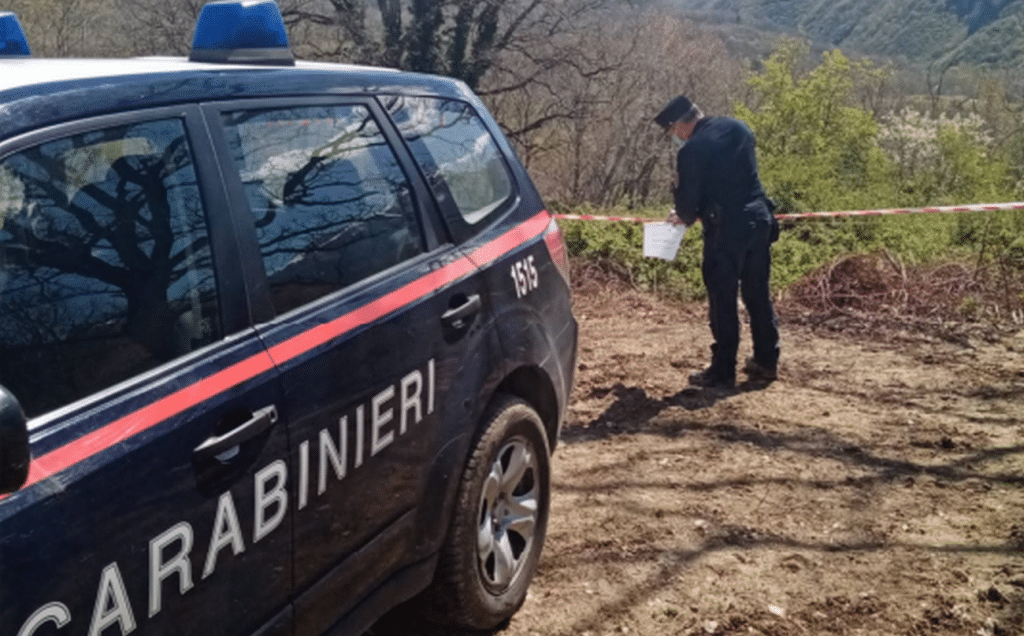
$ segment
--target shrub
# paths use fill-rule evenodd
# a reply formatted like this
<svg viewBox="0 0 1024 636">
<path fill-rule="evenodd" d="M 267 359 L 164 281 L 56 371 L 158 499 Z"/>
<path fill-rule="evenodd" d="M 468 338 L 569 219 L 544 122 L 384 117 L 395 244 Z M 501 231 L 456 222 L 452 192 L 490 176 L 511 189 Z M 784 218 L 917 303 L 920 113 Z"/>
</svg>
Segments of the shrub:
<svg viewBox="0 0 1024 636">
<path fill-rule="evenodd" d="M 1024 288 L 1024 213 L 1007 211 L 981 213 L 929 214 L 784 220 L 780 240 L 773 246 L 772 287 L 776 297 L 787 296 L 795 286 L 806 286 L 807 279 L 827 269 L 840 277 L 851 267 L 841 263 L 864 263 L 858 256 L 885 257 L 886 261 L 923 272 L 941 271 L 944 264 L 962 264 L 957 271 L 968 272 L 957 277 L 972 279 L 972 284 L 989 290 L 991 302 L 1000 302 L 1006 314 L 1020 313 Z M 706 297 L 701 275 L 702 233 L 698 225 L 688 231 L 675 261 L 669 262 L 642 257 L 643 228 L 639 223 L 560 220 L 576 273 L 595 267 L 639 289 L 654 292 L 664 298 L 681 301 L 701 300 Z M 588 215 L 620 216 L 628 213 L 623 210 L 596 210 L 584 207 L 570 212 Z M 662 218 L 665 210 L 641 210 L 639 217 Z M 863 281 L 839 282 L 835 285 L 864 285 Z M 963 306 L 969 308 L 979 301 L 967 298 Z M 977 313 L 964 310 L 963 315 L 969 317 Z"/>
</svg>

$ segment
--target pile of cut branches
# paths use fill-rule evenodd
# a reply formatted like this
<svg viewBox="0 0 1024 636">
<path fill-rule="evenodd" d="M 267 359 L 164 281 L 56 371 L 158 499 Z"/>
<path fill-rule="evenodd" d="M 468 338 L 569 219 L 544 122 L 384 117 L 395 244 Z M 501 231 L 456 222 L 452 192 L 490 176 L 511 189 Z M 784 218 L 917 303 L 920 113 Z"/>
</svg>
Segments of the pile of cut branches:
<svg viewBox="0 0 1024 636">
<path fill-rule="evenodd" d="M 784 292 L 779 308 L 782 315 L 797 322 L 839 330 L 874 333 L 882 336 L 911 332 L 921 332 L 961 342 L 967 333 L 992 338 L 1021 329 L 1024 324 L 1024 269 L 1015 268 L 1015 263 L 999 261 L 983 264 L 948 263 L 939 265 L 906 266 L 897 255 L 884 251 L 878 253 L 853 255 L 840 258 L 818 269 Z"/>
</svg>

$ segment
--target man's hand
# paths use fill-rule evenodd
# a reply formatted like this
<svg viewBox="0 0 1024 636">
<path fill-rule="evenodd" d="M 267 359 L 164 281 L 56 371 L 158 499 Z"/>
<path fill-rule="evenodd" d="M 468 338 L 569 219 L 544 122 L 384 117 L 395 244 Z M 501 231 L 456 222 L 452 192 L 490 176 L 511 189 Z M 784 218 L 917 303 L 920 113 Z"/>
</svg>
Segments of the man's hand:
<svg viewBox="0 0 1024 636">
<path fill-rule="evenodd" d="M 678 225 L 685 225 L 673 209 L 665 219 L 665 223 L 669 223 L 675 226 Z"/>
</svg>

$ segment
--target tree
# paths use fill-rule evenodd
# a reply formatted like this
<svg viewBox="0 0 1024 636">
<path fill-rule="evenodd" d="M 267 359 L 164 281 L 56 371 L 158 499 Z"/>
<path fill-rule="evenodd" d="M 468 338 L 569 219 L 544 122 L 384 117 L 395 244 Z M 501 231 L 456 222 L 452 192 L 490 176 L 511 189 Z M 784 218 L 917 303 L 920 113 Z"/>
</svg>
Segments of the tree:
<svg viewBox="0 0 1024 636">
<path fill-rule="evenodd" d="M 856 94 L 865 95 L 864 87 L 877 87 L 888 71 L 850 60 L 837 51 L 824 54 L 818 66 L 806 71 L 799 69 L 808 52 L 804 43 L 785 41 L 766 63 L 763 71 L 750 79 L 758 100 L 756 108 L 737 107 L 738 115 L 749 122 L 758 137 L 760 166 L 766 187 L 788 210 L 803 211 L 911 206 L 1004 201 L 1014 197 L 1014 176 L 1007 152 L 993 135 L 995 117 L 990 115 L 987 121 L 969 109 L 998 113 L 1006 109 L 999 94 L 981 100 L 967 99 L 948 100 L 940 111 L 931 113 L 935 102 L 921 103 L 929 115 L 907 106 L 893 114 L 884 114 L 885 107 L 872 102 L 868 109 L 854 105 Z M 955 111 L 949 116 L 943 110 Z"/>
<path fill-rule="evenodd" d="M 284 0 L 280 5 L 297 54 L 300 58 L 377 65 L 458 77 L 475 89 L 491 67 L 496 56 L 503 51 L 524 47 L 537 38 L 555 38 L 574 29 L 579 20 L 610 4 L 609 0 L 375 0 Z M 125 0 L 134 4 L 145 3 L 157 6 L 160 0 Z"/>
<path fill-rule="evenodd" d="M 897 178 L 904 204 L 913 205 L 952 204 L 970 202 L 994 202 L 1012 198 L 1013 177 L 1004 153 L 996 147 L 994 141 L 985 131 L 985 122 L 977 115 L 962 115 L 929 117 L 910 108 L 885 119 L 880 136 L 880 144 L 894 162 Z"/>
<path fill-rule="evenodd" d="M 808 71 L 799 69 L 808 54 L 808 46 L 795 40 L 785 40 L 765 64 L 763 71 L 749 79 L 758 101 L 756 110 L 740 104 L 736 109 L 737 117 L 748 122 L 757 136 L 761 175 L 769 191 L 788 211 L 804 211 L 872 207 L 894 199 L 894 190 L 890 181 L 891 167 L 877 143 L 879 128 L 869 111 L 850 105 L 857 75 L 863 71 L 865 63 L 851 61 L 837 50 L 824 54 L 820 65 Z"/>
<path fill-rule="evenodd" d="M 983 119 L 986 129 L 993 139 L 989 149 L 1003 155 L 1009 163 L 1015 184 L 1013 198 L 1024 197 L 1024 116 L 1024 73 L 1021 68 L 1013 71 L 985 72 L 979 74 L 974 92 L 976 99 L 969 101 L 969 112 L 977 113 Z"/>
<path fill-rule="evenodd" d="M 653 10 L 616 13 L 613 19 L 591 19 L 574 35 L 565 34 L 556 41 L 538 42 L 529 51 L 507 51 L 500 55 L 480 89 L 493 112 L 517 147 L 545 197 L 559 204 L 627 205 L 631 207 L 667 203 L 673 164 L 673 147 L 651 119 L 671 97 L 683 92 L 692 96 L 709 112 L 724 112 L 733 94 L 742 88 L 743 68 L 725 50 L 718 37 L 701 32 L 696 26 Z M 544 68 L 542 61 L 553 58 L 568 58 L 569 64 Z M 518 83 L 518 90 L 504 90 Z"/>
<path fill-rule="evenodd" d="M 123 20 L 122 28 L 129 54 L 140 55 L 168 55 L 183 56 L 188 55 L 197 19 L 207 0 L 118 0 L 119 12 Z"/>
<path fill-rule="evenodd" d="M 5 9 L 16 13 L 25 30 L 33 55 L 43 57 L 96 56 L 110 55 L 113 49 L 114 13 L 108 5 L 101 0 L 15 0 L 5 5 Z"/>
</svg>

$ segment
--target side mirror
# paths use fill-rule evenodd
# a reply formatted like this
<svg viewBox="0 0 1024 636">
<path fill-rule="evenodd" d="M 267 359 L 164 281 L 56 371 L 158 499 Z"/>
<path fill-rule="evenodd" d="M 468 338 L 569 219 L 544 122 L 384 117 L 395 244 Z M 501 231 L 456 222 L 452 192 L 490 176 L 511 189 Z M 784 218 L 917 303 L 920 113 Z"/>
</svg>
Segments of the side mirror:
<svg viewBox="0 0 1024 636">
<path fill-rule="evenodd" d="M 27 479 L 30 461 L 27 426 L 27 419 L 17 399 L 4 387 L 0 385 L 0 494 L 12 493 L 22 487 Z"/>
</svg>

